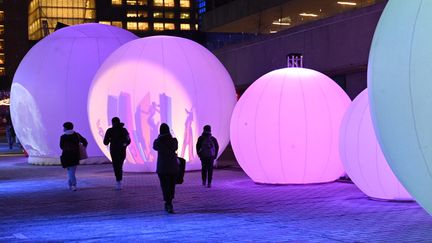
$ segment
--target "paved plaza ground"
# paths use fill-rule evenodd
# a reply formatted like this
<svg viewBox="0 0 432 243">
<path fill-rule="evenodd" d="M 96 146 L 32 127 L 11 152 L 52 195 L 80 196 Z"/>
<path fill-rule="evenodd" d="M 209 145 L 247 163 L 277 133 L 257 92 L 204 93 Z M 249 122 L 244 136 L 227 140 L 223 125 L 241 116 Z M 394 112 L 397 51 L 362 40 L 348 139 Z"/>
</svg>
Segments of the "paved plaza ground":
<svg viewBox="0 0 432 243">
<path fill-rule="evenodd" d="M 57 166 L 32 166 L 27 164 L 25 158 L 11 155 L 3 155 L 0 160 L 0 242 L 84 241 L 96 242 L 267 242 L 432 242 L 432 217 L 414 202 L 408 203 L 387 202 L 370 200 L 352 184 L 339 182 L 315 185 L 275 186 L 254 184 L 239 168 L 216 169 L 213 189 L 202 188 L 199 171 L 186 173 L 185 184 L 178 186 L 174 205 L 176 214 L 168 215 L 163 210 L 162 196 L 159 187 L 157 175 L 148 173 L 126 173 L 124 181 L 124 189 L 120 191 L 113 190 L 114 182 L 112 170 L 110 164 L 80 166 L 77 171 L 79 191 L 74 192 L 67 190 L 65 170 Z"/>
</svg>

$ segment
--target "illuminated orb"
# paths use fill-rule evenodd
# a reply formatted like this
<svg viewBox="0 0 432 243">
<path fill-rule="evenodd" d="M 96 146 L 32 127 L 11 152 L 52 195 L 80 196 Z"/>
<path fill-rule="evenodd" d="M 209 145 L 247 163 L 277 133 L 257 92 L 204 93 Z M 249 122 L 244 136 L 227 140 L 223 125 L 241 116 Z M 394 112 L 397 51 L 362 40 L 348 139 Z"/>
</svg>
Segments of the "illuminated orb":
<svg viewBox="0 0 432 243">
<path fill-rule="evenodd" d="M 412 198 L 394 175 L 386 161 L 376 138 L 370 114 L 367 90 L 364 90 L 352 103 L 348 109 L 343 119 L 341 128 L 340 149 L 341 158 L 346 172 L 351 179 L 357 186 L 360 190 L 370 197 L 379 199 L 394 200 L 412 200 Z"/>
<path fill-rule="evenodd" d="M 88 122 L 87 107 L 88 91 L 92 80 L 96 72 L 106 57 L 121 45 L 138 37 L 122 29 L 110 26 L 97 24 L 83 24 L 60 29 L 37 43 L 26 55 L 18 67 L 12 84 L 10 105 L 12 119 L 17 136 L 29 155 L 29 163 L 38 164 L 60 164 L 59 157 L 61 153 L 59 146 L 59 139 L 63 132 L 62 124 L 66 121 L 70 121 L 74 123 L 76 131 L 86 137 L 89 143 L 87 150 L 89 157 L 81 163 L 97 163 L 106 161 L 105 157 L 93 139 Z"/>
<path fill-rule="evenodd" d="M 132 172 L 154 172 L 156 168 L 156 161 L 157 155 L 152 146 L 154 140 L 158 135 L 160 124 L 164 122 L 168 124 L 179 143 L 178 155 L 187 160 L 187 170 L 202 168 L 195 150 L 196 139 L 201 135 L 203 126 L 209 123 L 212 127 L 212 133 L 219 141 L 221 153 L 229 142 L 229 121 L 236 102 L 236 95 L 233 83 L 227 71 L 214 55 L 206 49 L 193 41 L 178 37 L 160 36 L 154 36 L 129 42 L 118 49 L 105 61 L 95 77 L 90 92 L 88 109 L 92 132 L 97 143 L 104 153 L 109 157 L 109 150 L 103 144 L 103 134 L 111 125 L 110 119 L 116 115 L 123 121 L 130 134 L 132 142 L 128 148 L 124 170 Z"/>
<path fill-rule="evenodd" d="M 374 37 L 369 59 L 368 76 L 369 93 L 372 118 L 379 142 L 390 167 L 400 181 L 415 200 L 432 215 L 432 94 L 432 84 L 431 80 L 432 74 L 432 48 L 430 44 L 432 40 L 432 21 L 430 13 L 432 9 L 432 1 L 412 0 L 414 1 L 389 1 L 378 24 Z"/>
<path fill-rule="evenodd" d="M 336 83 L 325 75 L 313 70 L 301 68 L 286 68 L 273 71 L 264 75 L 252 84 L 241 97 L 234 110 L 231 122 L 231 142 L 236 158 L 243 169 L 252 180 L 258 183 L 283 184 L 300 184 L 330 182 L 339 178 L 344 173 L 339 154 L 339 129 L 344 114 L 350 103 L 350 99 Z"/>
</svg>

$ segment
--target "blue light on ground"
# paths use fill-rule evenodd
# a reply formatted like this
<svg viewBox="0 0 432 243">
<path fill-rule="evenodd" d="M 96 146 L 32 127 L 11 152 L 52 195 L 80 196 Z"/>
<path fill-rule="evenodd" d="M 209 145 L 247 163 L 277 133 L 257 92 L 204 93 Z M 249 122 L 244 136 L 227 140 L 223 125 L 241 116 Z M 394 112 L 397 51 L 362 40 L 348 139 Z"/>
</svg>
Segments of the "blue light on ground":
<svg viewBox="0 0 432 243">
<path fill-rule="evenodd" d="M 254 184 L 240 169 L 216 170 L 213 189 L 203 188 L 200 184 L 200 173 L 194 172 L 186 174 L 186 183 L 178 187 L 174 204 L 177 214 L 167 215 L 163 210 L 163 204 L 156 175 L 129 173 L 125 175 L 124 189 L 120 191 L 113 190 L 114 180 L 110 165 L 80 166 L 77 173 L 79 190 L 75 192 L 67 191 L 64 170 L 57 166 L 44 167 L 27 165 L 23 157 L 0 157 L 0 242 L 21 241 L 88 241 L 92 242 L 109 241 L 136 241 L 219 242 L 223 241 L 272 242 L 288 241 L 315 242 L 340 241 L 344 242 L 361 241 L 432 241 L 432 218 L 415 203 L 401 203 L 373 201 L 366 198 L 353 184 L 336 183 L 302 186 L 270 186 Z"/>
</svg>

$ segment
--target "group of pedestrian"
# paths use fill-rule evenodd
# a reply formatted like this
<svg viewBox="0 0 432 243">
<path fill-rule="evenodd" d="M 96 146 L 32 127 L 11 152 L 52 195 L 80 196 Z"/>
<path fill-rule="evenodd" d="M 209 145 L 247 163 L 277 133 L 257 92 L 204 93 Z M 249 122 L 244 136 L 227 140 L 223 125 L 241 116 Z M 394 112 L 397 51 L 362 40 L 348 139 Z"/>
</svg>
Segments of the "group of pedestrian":
<svg viewBox="0 0 432 243">
<path fill-rule="evenodd" d="M 158 176 L 163 196 L 165 210 L 169 213 L 174 213 L 172 201 L 175 195 L 175 187 L 179 180 L 179 175 L 184 173 L 184 159 L 178 157 L 177 153 L 178 147 L 178 142 L 176 138 L 172 136 L 169 126 L 165 123 L 160 124 L 160 133 L 153 143 L 153 148 L 157 153 L 157 167 L 156 172 Z M 115 189 L 120 191 L 123 172 L 123 164 L 126 157 L 126 148 L 131 142 L 128 131 L 117 116 L 112 119 L 112 127 L 107 130 L 104 137 L 103 143 L 110 147 L 110 153 L 116 181 Z M 78 133 L 73 130 L 73 125 L 70 121 L 63 124 L 64 133 L 60 139 L 60 148 L 62 149 L 61 162 L 63 168 L 67 169 L 69 190 L 77 191 L 75 172 L 80 159 L 80 146 L 87 147 L 88 143 L 86 139 Z M 209 188 L 211 187 L 213 170 L 213 163 L 217 156 L 219 150 L 219 146 L 216 138 L 212 136 L 210 124 L 203 127 L 203 133 L 198 139 L 196 146 L 196 150 L 202 164 L 202 185 Z"/>
</svg>

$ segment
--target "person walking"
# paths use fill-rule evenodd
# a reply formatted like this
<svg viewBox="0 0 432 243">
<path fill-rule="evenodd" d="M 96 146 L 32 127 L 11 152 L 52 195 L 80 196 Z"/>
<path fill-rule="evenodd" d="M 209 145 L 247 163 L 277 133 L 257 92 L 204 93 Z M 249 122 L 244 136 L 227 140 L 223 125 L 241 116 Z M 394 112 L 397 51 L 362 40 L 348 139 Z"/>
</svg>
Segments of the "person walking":
<svg viewBox="0 0 432 243">
<path fill-rule="evenodd" d="M 112 161 L 113 168 L 116 180 L 115 190 L 121 190 L 121 185 L 123 174 L 123 164 L 126 157 L 126 148 L 131 142 L 128 131 L 124 127 L 124 123 L 121 123 L 119 117 L 115 117 L 111 119 L 112 123 L 112 127 L 107 130 L 104 137 L 103 143 L 110 146 L 110 153 Z"/>
<path fill-rule="evenodd" d="M 198 139 L 196 146 L 196 150 L 201 161 L 202 167 L 202 185 L 206 187 L 206 182 L 209 189 L 211 186 L 213 174 L 213 164 L 218 154 L 219 146 L 216 138 L 212 136 L 211 129 L 211 125 L 205 125 L 203 129 L 203 133 Z"/>
<path fill-rule="evenodd" d="M 72 122 L 65 122 L 63 125 L 64 134 L 60 138 L 60 148 L 62 149 L 62 153 L 60 158 L 62 167 L 67 170 L 68 178 L 68 185 L 70 190 L 75 191 L 77 190 L 76 184 L 77 184 L 75 175 L 77 166 L 79 165 L 80 157 L 80 142 L 85 147 L 87 147 L 88 143 L 86 139 L 78 133 L 73 130 L 74 127 Z"/>
<path fill-rule="evenodd" d="M 165 210 L 169 213 L 174 213 L 173 205 L 172 202 L 174 198 L 175 194 L 175 187 L 179 172 L 180 171 L 176 152 L 178 148 L 178 142 L 176 138 L 172 137 L 168 124 L 162 123 L 160 126 L 160 132 L 159 137 L 154 140 L 153 145 L 153 149 L 157 151 L 157 173 L 159 178 L 165 204 Z"/>
</svg>

